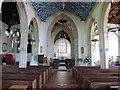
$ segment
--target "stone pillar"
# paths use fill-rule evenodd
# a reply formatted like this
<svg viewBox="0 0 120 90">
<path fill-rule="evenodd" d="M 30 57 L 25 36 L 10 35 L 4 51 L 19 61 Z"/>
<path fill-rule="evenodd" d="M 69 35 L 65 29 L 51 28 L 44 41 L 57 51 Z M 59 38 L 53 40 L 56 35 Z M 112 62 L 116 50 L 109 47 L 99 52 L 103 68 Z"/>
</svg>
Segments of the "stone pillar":
<svg viewBox="0 0 120 90">
<path fill-rule="evenodd" d="M 20 47 L 20 56 L 21 54 L 19 64 L 19 68 L 26 68 L 27 66 L 27 48 L 28 36 L 28 32 L 23 30 L 21 32 Z"/>
<path fill-rule="evenodd" d="M 4 0 L 0 0 L 0 14 L 1 12 L 2 7 L 1 9 L 2 5 L 2 4 Z"/>
<path fill-rule="evenodd" d="M 38 57 L 37 52 L 36 43 L 34 42 L 32 42 L 32 57 L 30 63 L 30 65 L 37 66 L 38 66 L 38 62 L 37 55 Z"/>
<path fill-rule="evenodd" d="M 118 41 L 118 56 L 120 56 L 120 32 L 119 30 Z"/>
<path fill-rule="evenodd" d="M 108 35 L 107 31 L 108 33 L 107 29 L 108 31 L 107 25 L 108 17 L 111 6 L 111 3 L 109 2 L 105 2 L 107 3 L 101 3 L 101 9 L 100 13 L 101 13 L 99 16 L 98 24 L 97 27 L 98 25 L 99 37 L 99 43 L 100 57 L 100 68 L 103 69 L 108 69 L 109 68 L 108 55 Z"/>
<path fill-rule="evenodd" d="M 100 33 L 99 36 L 99 41 L 100 39 L 99 43 L 100 55 L 100 65 L 101 69 L 108 69 L 109 68 L 108 57 L 108 41 L 107 34 L 107 30 L 100 30 L 99 28 Z"/>
<path fill-rule="evenodd" d="M 15 36 L 14 47 L 14 55 L 15 59 L 17 59 L 16 55 L 18 52 L 17 47 L 18 43 L 17 40 L 17 36 Z"/>
<path fill-rule="evenodd" d="M 11 33 L 8 37 L 7 42 L 8 42 L 7 49 L 7 53 L 12 53 L 13 52 L 12 49 L 12 43 L 13 37 Z"/>
<path fill-rule="evenodd" d="M 91 66 L 94 66 L 95 56 L 95 46 L 93 42 L 91 45 Z"/>
<path fill-rule="evenodd" d="M 74 54 L 75 61 L 78 57 L 78 41 L 77 37 L 75 37 L 74 44 L 74 52 L 75 56 Z"/>
<path fill-rule="evenodd" d="M 2 44 L 5 43 L 7 44 L 7 45 L 6 49 L 8 46 L 7 38 L 8 40 L 8 38 L 6 34 L 5 33 L 5 32 L 8 27 L 9 26 L 1 21 L 0 22 L 0 26 L 1 24 L 0 31 L 0 53 L 6 53 L 8 51 L 4 52 L 2 50 Z"/>
<path fill-rule="evenodd" d="M 20 55 L 19 68 L 26 68 L 27 66 L 27 49 L 28 35 L 28 20 L 25 7 L 23 2 L 18 2 L 16 3 L 18 7 L 18 11 L 20 18 L 20 31 L 21 35 L 20 42 Z"/>
<path fill-rule="evenodd" d="M 44 54 L 44 50 L 45 46 L 44 43 L 45 43 L 44 39 L 45 35 L 44 37 L 45 33 L 44 34 L 45 30 L 45 24 L 46 23 L 42 22 L 41 23 L 39 26 L 39 41 L 40 39 L 39 46 L 39 54 Z M 42 47 L 42 52 L 40 52 L 40 47 Z"/>
<path fill-rule="evenodd" d="M 34 59 L 36 63 L 37 66 L 38 64 L 38 45 L 39 41 L 37 42 L 36 40 L 34 47 Z"/>
<path fill-rule="evenodd" d="M 0 28 L 0 54 L 2 54 L 2 28 Z"/>
</svg>

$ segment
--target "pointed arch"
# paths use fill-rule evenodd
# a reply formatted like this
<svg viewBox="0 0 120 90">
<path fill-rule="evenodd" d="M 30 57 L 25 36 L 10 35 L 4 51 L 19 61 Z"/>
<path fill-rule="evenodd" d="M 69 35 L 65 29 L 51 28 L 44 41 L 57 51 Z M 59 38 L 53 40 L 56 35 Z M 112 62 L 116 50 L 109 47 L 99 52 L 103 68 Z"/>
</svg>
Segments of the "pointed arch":
<svg viewBox="0 0 120 90">
<path fill-rule="evenodd" d="M 71 41 L 71 43 L 72 47 L 71 45 L 72 51 L 72 59 L 73 57 L 78 58 L 78 33 L 77 28 L 73 20 L 68 16 L 64 13 L 60 12 L 62 13 L 58 12 L 60 13 L 58 14 L 57 15 L 50 24 L 47 31 L 47 36 L 48 34 L 47 39 L 47 49 L 48 55 L 47 53 L 48 57 L 53 57 L 54 56 L 52 52 L 50 51 L 53 51 L 53 47 L 51 46 L 53 46 L 53 42 L 55 37 L 56 34 L 61 30 L 59 27 L 57 31 L 56 29 L 56 32 L 52 32 L 53 28 L 55 24 L 59 19 L 63 18 L 69 22 L 71 23 L 71 28 L 72 26 L 71 30 L 67 30 L 65 29 L 67 32 L 69 36 L 70 33 L 71 37 L 70 35 Z M 52 33 L 55 33 L 57 33 L 53 35 L 55 36 L 53 36 L 52 36 Z"/>
</svg>

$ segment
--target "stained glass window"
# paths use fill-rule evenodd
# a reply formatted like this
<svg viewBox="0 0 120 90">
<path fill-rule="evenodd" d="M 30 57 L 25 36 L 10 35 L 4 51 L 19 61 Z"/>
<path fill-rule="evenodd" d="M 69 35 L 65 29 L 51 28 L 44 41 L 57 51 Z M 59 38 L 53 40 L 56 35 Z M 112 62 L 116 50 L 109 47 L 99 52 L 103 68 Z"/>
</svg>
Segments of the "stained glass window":
<svg viewBox="0 0 120 90">
<path fill-rule="evenodd" d="M 59 41 L 58 50 L 59 48 L 59 53 L 62 54 L 66 54 L 67 52 L 67 47 L 66 43 L 64 39 L 62 39 Z"/>
</svg>

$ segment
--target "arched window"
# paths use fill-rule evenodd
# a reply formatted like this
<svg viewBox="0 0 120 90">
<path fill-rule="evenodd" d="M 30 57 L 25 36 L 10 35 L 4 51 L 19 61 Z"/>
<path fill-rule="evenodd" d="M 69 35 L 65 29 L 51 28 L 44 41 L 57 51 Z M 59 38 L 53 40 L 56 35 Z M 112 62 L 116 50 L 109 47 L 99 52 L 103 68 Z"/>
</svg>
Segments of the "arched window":
<svg viewBox="0 0 120 90">
<path fill-rule="evenodd" d="M 67 45 L 64 39 L 64 38 L 59 41 L 58 49 L 60 54 L 66 54 L 67 52 Z"/>
</svg>

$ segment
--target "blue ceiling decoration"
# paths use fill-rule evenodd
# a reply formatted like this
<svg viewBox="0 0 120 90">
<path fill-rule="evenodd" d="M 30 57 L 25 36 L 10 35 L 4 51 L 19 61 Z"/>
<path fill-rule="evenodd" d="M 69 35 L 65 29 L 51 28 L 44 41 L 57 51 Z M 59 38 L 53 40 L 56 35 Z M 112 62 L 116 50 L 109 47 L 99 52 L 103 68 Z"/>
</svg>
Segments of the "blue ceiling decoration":
<svg viewBox="0 0 120 90">
<path fill-rule="evenodd" d="M 82 21 L 85 21 L 89 15 L 91 10 L 92 10 L 95 4 L 95 2 L 66 2 L 65 5 L 65 10 L 72 13 L 81 18 Z"/>
<path fill-rule="evenodd" d="M 59 11 L 62 10 L 62 3 L 60 2 L 53 2 L 55 3 L 51 2 L 32 2 L 32 4 L 35 10 L 42 21 L 44 21 L 49 17 L 54 14 L 54 13 Z"/>
<path fill-rule="evenodd" d="M 32 5 L 37 13 L 38 15 L 42 22 L 43 21 L 44 21 L 51 16 L 56 12 L 63 10 L 63 3 L 61 2 L 32 2 L 31 0 Z M 82 21 L 85 21 L 89 15 L 91 10 L 92 10 L 95 5 L 96 2 L 65 2 L 65 6 L 64 10 L 69 12 L 81 18 Z"/>
</svg>

